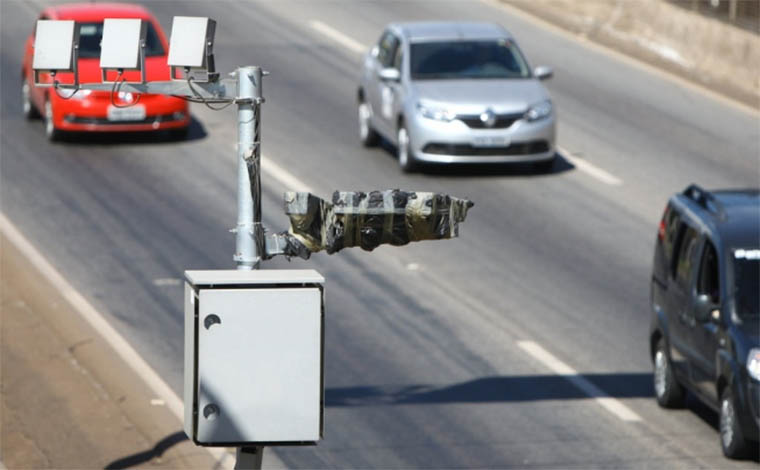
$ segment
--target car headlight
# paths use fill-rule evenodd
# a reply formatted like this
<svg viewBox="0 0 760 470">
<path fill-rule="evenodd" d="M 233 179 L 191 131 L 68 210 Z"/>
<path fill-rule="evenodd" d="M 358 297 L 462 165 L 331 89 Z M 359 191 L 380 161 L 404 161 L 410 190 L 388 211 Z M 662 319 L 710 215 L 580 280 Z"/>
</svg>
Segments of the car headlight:
<svg viewBox="0 0 760 470">
<path fill-rule="evenodd" d="M 423 117 L 439 121 L 450 122 L 456 118 L 456 114 L 450 110 L 444 108 L 432 106 L 420 103 L 417 104 L 417 109 Z"/>
<path fill-rule="evenodd" d="M 760 380 L 760 348 L 754 348 L 749 351 L 747 362 L 747 370 L 750 376 L 756 380 Z"/>
<path fill-rule="evenodd" d="M 547 117 L 551 114 L 552 110 L 552 104 L 550 100 L 546 100 L 535 104 L 529 107 L 527 111 L 524 116 L 527 121 L 534 121 L 542 119 Z"/>
</svg>

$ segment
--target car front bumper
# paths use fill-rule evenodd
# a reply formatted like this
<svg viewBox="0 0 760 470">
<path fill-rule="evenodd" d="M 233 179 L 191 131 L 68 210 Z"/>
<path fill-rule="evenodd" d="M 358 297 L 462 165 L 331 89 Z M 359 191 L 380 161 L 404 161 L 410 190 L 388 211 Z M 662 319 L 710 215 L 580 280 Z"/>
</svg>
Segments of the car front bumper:
<svg viewBox="0 0 760 470">
<path fill-rule="evenodd" d="M 416 112 L 407 124 L 411 144 L 411 150 L 418 161 L 430 163 L 471 163 L 476 164 L 493 163 L 526 162 L 534 163 L 552 160 L 555 156 L 556 119 L 554 114 L 540 120 L 532 122 L 520 119 L 507 128 L 493 129 L 484 128 L 480 129 L 470 127 L 460 120 L 454 120 L 450 122 L 439 121 L 423 117 Z"/>
</svg>

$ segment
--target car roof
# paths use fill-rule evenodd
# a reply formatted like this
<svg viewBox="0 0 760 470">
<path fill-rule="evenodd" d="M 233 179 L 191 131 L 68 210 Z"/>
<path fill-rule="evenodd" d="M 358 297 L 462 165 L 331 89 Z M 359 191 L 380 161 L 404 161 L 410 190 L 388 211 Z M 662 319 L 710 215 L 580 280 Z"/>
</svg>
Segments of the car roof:
<svg viewBox="0 0 760 470">
<path fill-rule="evenodd" d="M 678 197 L 686 205 L 719 237 L 724 249 L 739 248 L 753 248 L 760 247 L 760 189 L 740 189 L 705 191 L 697 187 L 697 191 L 703 191 L 707 197 L 703 199 L 689 192 L 693 187 L 692 185 Z"/>
<path fill-rule="evenodd" d="M 152 19 L 153 17 L 147 9 L 139 5 L 122 3 L 74 3 L 58 5 L 48 8 L 43 12 L 50 17 L 56 19 L 76 20 L 81 22 L 94 21 L 101 21 L 107 18 L 133 18 Z"/>
<path fill-rule="evenodd" d="M 390 26 L 397 30 L 410 41 L 461 39 L 499 39 L 510 38 L 509 34 L 502 26 L 493 23 L 479 22 L 407 22 L 403 23 L 395 23 Z"/>
</svg>

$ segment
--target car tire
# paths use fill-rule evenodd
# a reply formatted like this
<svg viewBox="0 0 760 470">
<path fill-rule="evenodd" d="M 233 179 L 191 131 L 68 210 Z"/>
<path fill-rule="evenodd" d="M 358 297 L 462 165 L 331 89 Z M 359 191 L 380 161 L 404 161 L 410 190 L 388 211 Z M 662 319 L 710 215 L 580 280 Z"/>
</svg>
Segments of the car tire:
<svg viewBox="0 0 760 470">
<path fill-rule="evenodd" d="M 656 399 L 659 405 L 666 408 L 674 408 L 683 407 L 685 395 L 685 390 L 681 384 L 677 381 L 665 347 L 665 340 L 661 338 L 657 344 L 654 357 L 654 386 Z"/>
<path fill-rule="evenodd" d="M 403 172 L 410 173 L 416 170 L 418 166 L 418 164 L 411 149 L 411 144 L 408 132 L 404 124 L 402 123 L 398 126 L 397 137 L 397 155 L 400 166 Z"/>
<path fill-rule="evenodd" d="M 22 80 L 21 92 L 22 96 L 22 112 L 24 116 L 27 120 L 31 120 L 40 118 L 42 116 L 32 102 L 31 97 L 31 88 L 29 84 L 27 79 L 24 77 Z"/>
<path fill-rule="evenodd" d="M 369 104 L 363 100 L 359 102 L 358 109 L 358 113 L 359 135 L 362 145 L 366 147 L 376 146 L 379 141 L 379 136 L 375 130 L 371 127 L 371 110 Z"/>
<path fill-rule="evenodd" d="M 62 137 L 62 131 L 55 127 L 53 119 L 53 109 L 52 104 L 49 98 L 45 102 L 44 114 L 45 130 L 45 135 L 49 141 L 59 141 Z"/>
<path fill-rule="evenodd" d="M 730 387 L 726 387 L 721 396 L 719 415 L 719 427 L 722 451 L 726 457 L 734 459 L 745 457 L 749 447 L 743 435 L 741 427 Z"/>
</svg>

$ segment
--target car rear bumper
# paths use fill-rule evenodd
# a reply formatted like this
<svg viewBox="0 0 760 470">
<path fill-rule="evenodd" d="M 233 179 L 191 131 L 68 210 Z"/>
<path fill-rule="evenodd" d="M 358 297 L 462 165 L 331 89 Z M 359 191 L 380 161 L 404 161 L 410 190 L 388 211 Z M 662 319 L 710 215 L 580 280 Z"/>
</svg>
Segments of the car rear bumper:
<svg viewBox="0 0 760 470">
<path fill-rule="evenodd" d="M 432 120 L 417 115 L 407 124 L 414 155 L 418 161 L 433 163 L 471 163 L 475 164 L 519 162 L 539 162 L 552 160 L 555 156 L 555 144 L 556 126 L 554 114 L 537 122 L 530 122 L 520 119 L 506 129 L 477 129 L 469 127 L 461 121 L 444 122 Z"/>
</svg>

